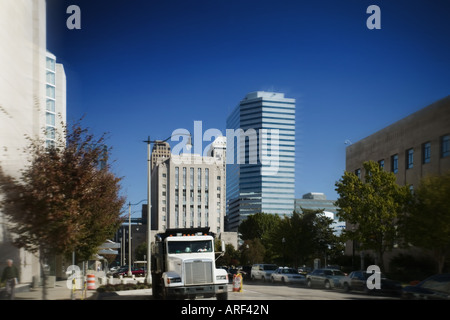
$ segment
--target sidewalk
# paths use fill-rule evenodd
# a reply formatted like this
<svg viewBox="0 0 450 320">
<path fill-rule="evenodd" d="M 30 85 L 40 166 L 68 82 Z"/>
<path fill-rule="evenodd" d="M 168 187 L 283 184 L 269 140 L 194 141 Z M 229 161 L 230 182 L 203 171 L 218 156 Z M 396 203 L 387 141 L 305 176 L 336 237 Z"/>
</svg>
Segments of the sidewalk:
<svg viewBox="0 0 450 320">
<path fill-rule="evenodd" d="M 43 300 L 43 287 L 31 288 L 31 284 L 20 284 L 16 286 L 15 296 L 15 300 Z M 72 290 L 67 287 L 66 279 L 60 281 L 56 281 L 54 287 L 47 288 L 47 300 L 72 300 Z M 75 290 L 74 295 L 75 300 L 83 300 L 91 298 L 96 292 L 96 290 Z"/>
</svg>

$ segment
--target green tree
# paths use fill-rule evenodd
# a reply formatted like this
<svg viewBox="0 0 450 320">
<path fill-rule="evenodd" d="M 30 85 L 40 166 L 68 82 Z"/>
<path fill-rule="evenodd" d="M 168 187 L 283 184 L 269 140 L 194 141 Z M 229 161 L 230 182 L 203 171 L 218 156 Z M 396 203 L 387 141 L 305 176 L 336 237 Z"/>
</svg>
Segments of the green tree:
<svg viewBox="0 0 450 320">
<path fill-rule="evenodd" d="M 332 220 L 324 215 L 322 210 L 314 210 L 302 209 L 301 213 L 295 212 L 289 217 L 284 217 L 279 224 L 277 229 L 272 234 L 271 242 L 275 251 L 278 253 L 277 260 L 284 264 L 289 264 L 295 266 L 299 266 L 305 264 L 315 256 L 326 257 L 334 246 L 337 239 L 331 226 Z"/>
<path fill-rule="evenodd" d="M 415 191 L 414 201 L 410 207 L 408 214 L 403 217 L 400 229 L 405 241 L 414 246 L 422 248 L 431 253 L 435 260 L 438 273 L 442 273 L 446 258 L 450 253 L 450 172 L 440 176 L 430 176 L 422 179 L 420 185 Z"/>
<path fill-rule="evenodd" d="M 146 260 L 147 250 L 147 242 L 143 242 L 137 246 L 135 250 L 135 259 L 139 261 L 142 261 Z"/>
<path fill-rule="evenodd" d="M 279 216 L 274 214 L 261 213 L 257 213 L 247 217 L 247 219 L 240 224 L 238 229 L 241 234 L 242 240 L 251 240 L 256 238 L 264 241 L 269 238 L 270 233 L 274 230 L 281 220 Z"/>
<path fill-rule="evenodd" d="M 238 230 L 241 234 L 241 239 L 245 241 L 246 240 L 253 240 L 258 239 L 260 243 L 264 248 L 265 256 L 262 262 L 270 262 L 277 256 L 277 252 L 273 250 L 272 234 L 277 228 L 281 220 L 280 216 L 275 214 L 261 213 L 257 213 L 252 215 L 251 215 L 245 220 L 241 223 Z"/>
<path fill-rule="evenodd" d="M 342 178 L 336 184 L 336 190 L 339 195 L 336 205 L 339 209 L 338 210 L 339 219 L 355 226 L 354 230 L 350 229 L 344 230 L 343 237 L 347 240 L 357 240 L 360 244 L 360 248 L 364 250 L 372 250 L 375 252 L 379 266 L 383 269 L 383 260 L 384 254 L 387 250 L 391 250 L 398 239 L 397 224 L 398 218 L 406 211 L 406 207 L 411 199 L 411 194 L 408 186 L 399 186 L 396 182 L 396 177 L 393 173 L 384 171 L 375 161 L 368 161 L 363 164 L 365 172 L 365 178 L 363 182 L 356 174 L 349 172 L 345 172 Z"/>
<path fill-rule="evenodd" d="M 28 251 L 39 254 L 41 266 L 45 265 L 49 255 L 69 255 L 74 251 L 79 259 L 87 260 L 105 240 L 114 235 L 121 222 L 120 214 L 125 199 L 119 196 L 120 180 L 110 170 L 105 149 L 104 136 L 97 139 L 85 129 L 83 129 L 77 122 L 69 133 L 67 129 L 54 145 L 47 148 L 42 140 L 31 139 L 27 151 L 30 157 L 28 166 L 23 169 L 19 178 L 14 178 L 5 174 L 0 168 L 0 190 L 2 194 L 1 207 L 10 224 L 10 230 L 13 235 L 13 244 Z M 44 289 L 44 300 L 46 294 Z"/>
<path fill-rule="evenodd" d="M 241 255 L 240 262 L 244 265 L 249 265 L 257 263 L 271 262 L 265 260 L 266 250 L 260 239 L 256 238 L 252 240 L 245 240 L 240 249 L 241 251 Z"/>
</svg>

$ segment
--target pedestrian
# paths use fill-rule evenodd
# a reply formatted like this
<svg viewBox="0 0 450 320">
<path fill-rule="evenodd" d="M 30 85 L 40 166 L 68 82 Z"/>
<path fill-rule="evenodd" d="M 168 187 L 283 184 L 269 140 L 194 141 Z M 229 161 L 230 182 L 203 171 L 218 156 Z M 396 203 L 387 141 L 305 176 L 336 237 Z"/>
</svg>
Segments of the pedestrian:
<svg viewBox="0 0 450 320">
<path fill-rule="evenodd" d="M 4 282 L 6 281 L 6 293 L 11 301 L 15 298 L 15 286 L 17 282 L 18 284 L 19 278 L 19 274 L 17 269 L 13 264 L 13 260 L 9 259 L 7 261 L 7 266 L 3 271 L 1 281 Z"/>
</svg>

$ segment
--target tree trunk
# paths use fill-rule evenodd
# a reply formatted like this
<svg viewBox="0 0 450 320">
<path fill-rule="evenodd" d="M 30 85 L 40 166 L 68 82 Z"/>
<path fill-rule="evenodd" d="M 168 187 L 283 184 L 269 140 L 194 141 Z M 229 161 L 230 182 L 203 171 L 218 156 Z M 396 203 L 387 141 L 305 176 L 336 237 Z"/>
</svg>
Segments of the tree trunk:
<svg viewBox="0 0 450 320">
<path fill-rule="evenodd" d="M 47 270 L 45 262 L 46 262 L 46 257 L 44 253 L 44 250 L 41 249 L 40 252 L 39 260 L 41 269 L 42 277 L 42 282 L 43 280 L 42 287 L 42 300 L 47 300 L 48 295 L 47 284 L 48 280 Z"/>
</svg>

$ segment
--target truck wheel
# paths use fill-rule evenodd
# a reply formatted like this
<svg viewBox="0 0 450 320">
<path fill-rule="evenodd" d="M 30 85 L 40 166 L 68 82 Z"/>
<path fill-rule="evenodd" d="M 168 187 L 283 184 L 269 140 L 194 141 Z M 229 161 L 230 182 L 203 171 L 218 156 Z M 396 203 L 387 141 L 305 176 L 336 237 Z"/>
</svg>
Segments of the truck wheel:
<svg viewBox="0 0 450 320">
<path fill-rule="evenodd" d="M 224 292 L 224 293 L 217 294 L 217 300 L 228 300 L 228 292 Z"/>
</svg>

